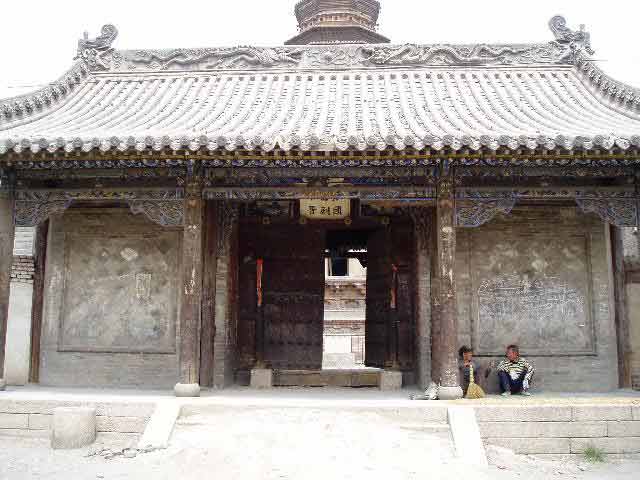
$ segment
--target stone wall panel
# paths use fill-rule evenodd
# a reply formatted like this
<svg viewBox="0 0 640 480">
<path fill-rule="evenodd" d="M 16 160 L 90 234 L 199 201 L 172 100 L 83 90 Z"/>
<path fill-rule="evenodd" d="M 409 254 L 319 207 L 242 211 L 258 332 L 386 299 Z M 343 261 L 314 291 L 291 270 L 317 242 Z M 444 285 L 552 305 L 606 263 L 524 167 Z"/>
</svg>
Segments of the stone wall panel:
<svg viewBox="0 0 640 480">
<path fill-rule="evenodd" d="M 77 386 L 172 387 L 177 379 L 177 313 L 179 309 L 180 253 L 181 229 L 162 227 L 151 222 L 143 216 L 135 216 L 124 209 L 72 209 L 52 217 L 49 235 L 44 298 L 40 382 L 46 385 Z"/>
<path fill-rule="evenodd" d="M 609 302 L 610 288 L 609 257 L 604 224 L 594 216 L 580 214 L 574 207 L 533 207 L 521 206 L 507 216 L 500 216 L 480 228 L 459 230 L 457 273 L 459 333 L 458 342 L 473 345 L 480 364 L 485 367 L 500 360 L 507 344 L 519 343 L 523 355 L 534 363 L 536 371 L 533 387 L 551 391 L 610 391 L 618 387 L 616 333 Z M 489 391 L 497 391 L 497 377 L 494 369 L 488 380 L 479 379 Z"/>
</svg>

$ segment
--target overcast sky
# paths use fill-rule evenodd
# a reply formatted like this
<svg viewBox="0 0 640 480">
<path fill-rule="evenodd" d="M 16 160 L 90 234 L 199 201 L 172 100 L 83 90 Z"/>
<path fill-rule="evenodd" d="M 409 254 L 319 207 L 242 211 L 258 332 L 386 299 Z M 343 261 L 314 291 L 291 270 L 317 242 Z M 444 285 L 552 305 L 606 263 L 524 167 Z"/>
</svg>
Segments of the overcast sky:
<svg viewBox="0 0 640 480">
<path fill-rule="evenodd" d="M 0 0 L 0 98 L 16 95 L 56 79 L 70 67 L 76 50 L 77 41 L 86 29 L 92 39 L 104 23 L 113 23 L 120 30 L 114 46 L 121 49 L 230 46 L 237 45 L 279 45 L 296 33 L 296 21 L 292 11 L 297 0 L 101 0 Z M 637 22 L 640 15 L 640 0 L 609 0 L 605 2 L 582 0 L 383 0 L 379 31 L 396 43 L 473 43 L 490 42 L 495 43 L 546 42 L 554 38 L 546 25 L 554 14 L 566 15 L 570 27 L 576 29 L 584 23 L 592 37 L 592 44 L 602 68 L 615 78 L 640 87 L 640 54 Z"/>
</svg>

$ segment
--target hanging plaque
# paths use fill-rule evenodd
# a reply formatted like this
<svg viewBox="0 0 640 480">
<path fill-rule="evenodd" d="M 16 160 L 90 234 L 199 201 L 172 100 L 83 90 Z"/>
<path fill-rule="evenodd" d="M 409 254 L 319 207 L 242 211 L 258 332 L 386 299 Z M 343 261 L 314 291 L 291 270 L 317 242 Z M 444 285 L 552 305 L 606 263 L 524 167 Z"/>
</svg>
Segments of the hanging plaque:
<svg viewBox="0 0 640 480">
<path fill-rule="evenodd" d="M 300 216 L 311 219 L 329 220 L 333 219 L 338 220 L 344 219 L 350 216 L 350 200 L 348 199 L 335 200 L 315 199 L 300 199 Z"/>
</svg>

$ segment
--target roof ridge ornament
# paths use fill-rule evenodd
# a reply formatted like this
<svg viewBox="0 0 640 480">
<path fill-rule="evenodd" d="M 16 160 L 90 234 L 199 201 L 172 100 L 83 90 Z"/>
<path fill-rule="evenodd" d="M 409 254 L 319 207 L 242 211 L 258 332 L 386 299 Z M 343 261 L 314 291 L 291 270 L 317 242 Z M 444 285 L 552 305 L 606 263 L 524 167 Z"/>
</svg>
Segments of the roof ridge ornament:
<svg viewBox="0 0 640 480">
<path fill-rule="evenodd" d="M 118 30 L 113 24 L 104 24 L 101 29 L 101 34 L 93 39 L 88 39 L 88 32 L 85 31 L 83 38 L 78 41 L 78 51 L 79 55 L 83 51 L 88 49 L 105 50 L 110 49 L 112 44 L 118 35 Z"/>
<path fill-rule="evenodd" d="M 576 56 L 584 51 L 591 55 L 595 53 L 591 46 L 591 42 L 590 33 L 585 30 L 585 24 L 580 24 L 580 30 L 576 31 L 568 28 L 566 18 L 560 15 L 555 15 L 549 22 L 549 26 L 556 38 L 556 42 L 562 44 L 568 44 L 569 46 L 574 52 Z"/>
<path fill-rule="evenodd" d="M 80 59 L 85 62 L 90 70 L 109 70 L 110 66 L 111 54 L 113 51 L 112 45 L 118 34 L 117 28 L 111 24 L 107 24 L 102 26 L 100 35 L 92 39 L 88 39 L 88 32 L 85 31 L 83 38 L 78 41 L 78 51 L 75 59 Z"/>
</svg>

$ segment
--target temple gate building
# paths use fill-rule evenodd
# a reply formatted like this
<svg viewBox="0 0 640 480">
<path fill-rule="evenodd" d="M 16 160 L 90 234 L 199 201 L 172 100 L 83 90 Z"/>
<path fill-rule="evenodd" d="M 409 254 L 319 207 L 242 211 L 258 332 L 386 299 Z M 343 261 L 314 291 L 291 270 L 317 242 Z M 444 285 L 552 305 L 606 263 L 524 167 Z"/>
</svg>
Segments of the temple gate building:
<svg viewBox="0 0 640 480">
<path fill-rule="evenodd" d="M 30 380 L 44 385 L 175 388 L 179 395 L 197 395 L 200 387 L 284 384 L 293 372 L 318 372 L 322 370 L 325 297 L 327 259 L 355 259 L 363 266 L 364 366 L 374 368 L 381 389 L 441 382 L 443 396 L 458 397 L 457 348 L 469 343 L 485 365 L 502 357 L 506 344 L 517 343 L 537 367 L 535 387 L 551 391 L 606 391 L 630 385 L 640 366 L 630 343 L 639 333 L 626 309 L 625 292 L 633 292 L 633 271 L 625 275 L 622 227 L 638 226 L 638 169 L 640 141 L 640 91 L 609 78 L 593 61 L 589 33 L 569 28 L 562 17 L 552 18 L 550 41 L 538 44 L 394 45 L 376 31 L 379 3 L 373 0 L 301 0 L 295 9 L 301 31 L 283 46 L 145 50 L 116 50 L 117 28 L 107 24 L 98 37 L 81 39 L 73 67 L 59 80 L 32 94 L 0 100 L 0 157 L 2 196 L 0 202 L 0 352 L 12 355 L 6 336 L 14 227 L 37 227 L 31 322 L 29 327 Z"/>
</svg>

